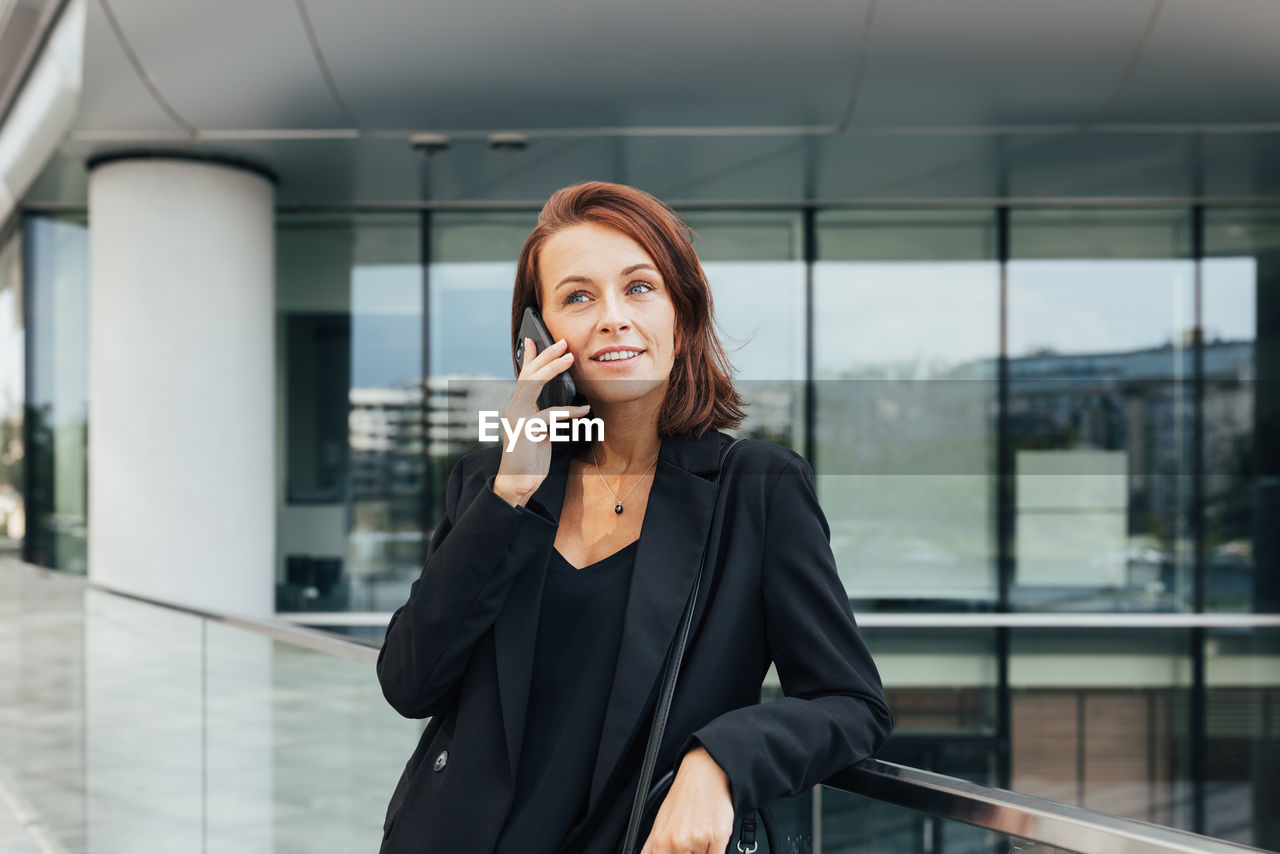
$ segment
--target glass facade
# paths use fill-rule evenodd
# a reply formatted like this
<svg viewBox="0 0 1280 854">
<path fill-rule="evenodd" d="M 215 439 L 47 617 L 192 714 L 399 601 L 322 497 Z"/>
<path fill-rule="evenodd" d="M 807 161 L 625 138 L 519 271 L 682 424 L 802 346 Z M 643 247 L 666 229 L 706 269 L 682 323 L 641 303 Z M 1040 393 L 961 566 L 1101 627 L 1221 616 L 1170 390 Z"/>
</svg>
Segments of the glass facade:
<svg viewBox="0 0 1280 854">
<path fill-rule="evenodd" d="M 1205 833 L 1270 850 L 1280 849 L 1280 774 L 1280 633 L 1280 628 L 1249 631 L 1219 629 L 1208 633 L 1205 642 L 1205 746 L 1204 791 Z"/>
<path fill-rule="evenodd" d="M 693 236 L 694 248 L 702 262 L 712 291 L 716 325 L 746 406 L 747 418 L 737 434 L 770 440 L 803 452 L 808 414 L 806 407 L 806 330 L 807 322 L 804 220 L 799 212 L 694 211 L 685 215 Z"/>
<path fill-rule="evenodd" d="M 1186 630 L 1096 629 L 1018 629 L 1012 633 L 1009 670 L 1011 718 L 1011 782 L 1013 790 L 1140 820 L 1187 828 L 1193 825 L 1189 726 L 1191 655 Z"/>
<path fill-rule="evenodd" d="M 11 552 L 19 550 L 25 537 L 26 516 L 23 475 L 24 471 L 24 424 L 26 345 L 22 270 L 21 233 L 15 227 L 10 234 L 0 233 L 0 552 Z"/>
<path fill-rule="evenodd" d="M 787 444 L 813 461 L 840 571 L 883 675 L 899 726 L 883 758 L 1046 797 L 1274 848 L 1280 833 L 1274 778 L 1280 674 L 1271 630 L 1191 626 L 1194 615 L 1280 612 L 1280 553 L 1271 521 L 1280 517 L 1277 371 L 1280 367 L 1280 210 L 1144 207 L 690 210 L 685 213 L 712 286 L 718 326 L 749 410 L 741 433 Z M 536 211 L 281 213 L 277 221 L 278 530 L 277 603 L 280 611 L 392 612 L 418 575 L 453 460 L 474 447 L 456 427 L 481 401 L 502 408 L 510 391 L 509 316 L 515 260 Z M 18 259 L 11 237 L 0 253 L 0 346 L 26 353 L 25 412 L 27 554 L 36 563 L 84 571 L 84 225 L 73 218 L 27 217 Z M 1012 624 L 998 618 L 1012 614 L 1166 614 L 1174 624 Z M 831 796 L 820 806 L 831 839 L 858 813 Z M 919 614 L 978 617 L 974 624 L 914 621 Z M 7 363 L 0 401 L 20 400 Z M 21 477 L 0 466 L 0 501 Z M 348 629 L 378 642 L 380 626 Z M 779 690 L 771 673 L 764 698 Z"/>
<path fill-rule="evenodd" d="M 23 265 L 27 312 L 27 384 L 25 389 L 26 529 L 24 556 L 29 562 L 81 575 L 87 574 L 88 495 L 87 491 L 88 338 L 88 230 L 85 216 L 68 215 L 55 217 L 29 216 L 23 222 Z"/>
<path fill-rule="evenodd" d="M 277 608 L 283 611 L 385 610 L 396 606 L 377 597 L 381 580 L 421 568 L 431 491 L 425 488 L 423 417 L 424 310 L 419 218 L 416 214 L 283 214 L 277 222 L 276 285 L 279 456 L 282 464 L 278 525 Z"/>
<path fill-rule="evenodd" d="M 436 519 L 443 513 L 442 499 L 453 459 L 480 447 L 475 430 L 478 409 L 503 410 L 515 387 L 509 342 L 511 301 L 517 258 L 523 241 L 536 224 L 535 212 L 497 212 L 470 215 L 444 212 L 431 214 L 426 224 L 430 248 L 427 285 L 429 293 L 429 362 L 427 374 L 430 378 L 427 458 L 433 491 L 431 518 Z M 394 602 L 392 610 L 407 598 L 408 586 L 421 570 L 421 564 L 391 581 L 386 598 Z"/>
<path fill-rule="evenodd" d="M 1203 500 L 1206 607 L 1211 610 L 1280 611 L 1280 543 L 1274 522 L 1280 515 L 1280 449 L 1277 442 L 1277 415 L 1280 411 L 1280 251 L 1280 211 L 1264 209 L 1212 210 L 1205 212 L 1202 309 L 1204 333 L 1203 434 Z"/>
<path fill-rule="evenodd" d="M 1007 320 L 1009 449 L 1016 478 L 1013 603 L 1024 609 L 1134 610 L 1192 610 L 1193 602 L 1191 500 L 1192 352 L 1189 334 L 1195 322 L 1189 210 L 1014 211 L 1010 217 Z"/>
<path fill-rule="evenodd" d="M 999 596 L 994 540 L 995 362 L 999 344 L 999 265 L 996 259 L 994 211 L 823 212 L 817 219 L 818 258 L 814 264 L 813 329 L 815 412 L 813 455 L 820 497 L 830 523 L 834 553 L 856 609 L 949 609 L 959 603 L 990 608 Z"/>
</svg>

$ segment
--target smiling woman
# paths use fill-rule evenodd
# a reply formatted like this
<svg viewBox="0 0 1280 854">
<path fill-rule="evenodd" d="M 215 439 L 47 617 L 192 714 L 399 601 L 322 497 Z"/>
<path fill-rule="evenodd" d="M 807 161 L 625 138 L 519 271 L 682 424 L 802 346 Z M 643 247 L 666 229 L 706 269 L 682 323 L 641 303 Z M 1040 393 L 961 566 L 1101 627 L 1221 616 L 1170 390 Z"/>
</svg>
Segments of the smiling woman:
<svg viewBox="0 0 1280 854">
<path fill-rule="evenodd" d="M 593 181 L 560 189 L 547 202 L 519 257 L 512 307 L 513 355 L 526 309 L 537 309 L 552 341 L 545 347 L 526 337 L 516 386 L 502 419 L 517 425 L 547 415 L 536 407 L 543 386 L 567 370 L 603 432 L 594 439 L 553 445 L 518 431 L 506 447 L 487 447 L 459 459 L 449 479 L 443 520 L 433 536 L 423 574 L 390 621 L 377 669 L 383 694 L 402 715 L 432 717 L 391 798 L 381 854 L 417 851 L 425 839 L 437 850 L 500 854 L 533 851 L 616 854 L 628 830 L 638 830 L 643 854 L 722 854 L 736 819 L 777 797 L 797 794 L 878 750 L 893 726 L 877 671 L 859 635 L 833 556 L 811 469 L 800 454 L 772 442 L 738 439 L 739 453 L 725 456 L 745 415 L 713 326 L 710 288 L 683 221 L 663 203 L 635 188 Z M 642 792 L 641 769 L 666 659 L 683 625 L 689 640 L 662 734 L 654 743 L 656 779 L 672 779 L 655 816 L 632 809 Z M 787 697 L 759 704 L 763 678 L 774 662 Z M 695 583 L 701 565 L 710 584 Z"/>
<path fill-rule="evenodd" d="M 666 204 L 635 188 L 603 182 L 590 182 L 561 189 L 548 200 L 518 259 L 512 306 L 512 329 L 515 336 L 526 306 L 536 306 L 553 336 L 566 338 L 570 352 L 587 357 L 570 368 L 576 386 L 592 403 L 594 413 L 608 420 L 616 398 L 644 397 L 647 405 L 659 400 L 658 430 L 662 435 L 739 425 L 744 418 L 743 403 L 731 381 L 732 367 L 712 327 L 713 303 L 704 270 L 692 248 L 688 226 Z M 626 360 L 603 354 L 628 349 L 639 354 Z"/>
<path fill-rule="evenodd" d="M 547 237 L 539 256 L 539 274 L 544 281 L 558 281 L 554 288 L 538 287 L 539 311 L 551 334 L 564 337 L 570 352 L 590 355 L 570 370 L 578 390 L 599 409 L 597 413 L 616 422 L 640 419 L 643 413 L 660 407 L 676 357 L 676 313 L 669 286 L 644 247 L 629 235 L 596 222 L 586 221 L 572 224 Z M 619 267 L 617 259 L 640 260 Z"/>
</svg>

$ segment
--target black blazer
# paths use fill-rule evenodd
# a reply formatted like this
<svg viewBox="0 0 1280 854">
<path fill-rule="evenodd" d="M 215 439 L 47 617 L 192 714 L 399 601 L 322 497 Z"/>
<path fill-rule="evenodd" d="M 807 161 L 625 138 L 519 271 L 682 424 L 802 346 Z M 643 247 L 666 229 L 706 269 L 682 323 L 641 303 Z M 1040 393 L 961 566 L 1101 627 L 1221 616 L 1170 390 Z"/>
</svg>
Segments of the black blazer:
<svg viewBox="0 0 1280 854">
<path fill-rule="evenodd" d="M 627 822 L 665 660 L 706 545 L 707 561 L 683 664 L 658 758 L 655 780 L 700 743 L 726 772 L 737 814 L 774 798 L 796 795 L 878 750 L 893 728 L 878 672 L 860 636 L 829 545 L 830 530 L 817 498 L 812 469 L 801 455 L 773 442 L 745 439 L 727 460 L 720 512 L 713 512 L 720 452 L 733 439 L 720 431 L 663 439 L 637 549 L 616 673 L 609 698 L 585 817 L 573 830 L 563 850 L 614 854 Z M 453 466 L 446 491 L 445 516 L 431 539 L 424 568 L 404 604 L 392 615 L 376 665 L 384 697 L 402 716 L 430 719 L 390 798 L 380 854 L 491 852 L 511 804 L 522 739 L 542 589 L 562 508 L 569 461 L 578 445 L 554 444 L 549 474 L 525 507 L 513 507 L 491 490 L 502 450 L 496 445 L 466 455 Z M 761 705 L 761 686 L 771 661 L 775 661 L 785 697 Z"/>
</svg>

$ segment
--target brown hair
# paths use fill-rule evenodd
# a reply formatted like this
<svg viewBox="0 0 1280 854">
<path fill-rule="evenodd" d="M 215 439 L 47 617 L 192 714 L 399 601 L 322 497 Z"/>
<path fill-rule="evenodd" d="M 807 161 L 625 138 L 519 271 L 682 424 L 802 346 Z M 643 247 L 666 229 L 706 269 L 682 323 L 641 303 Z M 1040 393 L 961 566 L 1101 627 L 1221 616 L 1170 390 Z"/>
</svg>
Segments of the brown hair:
<svg viewBox="0 0 1280 854">
<path fill-rule="evenodd" d="M 708 429 L 737 428 L 745 418 L 744 403 L 731 381 L 731 367 L 712 324 L 713 307 L 711 292 L 704 272 L 692 246 L 689 227 L 670 207 L 646 192 L 626 185 L 595 181 L 566 186 L 553 193 L 540 212 L 536 226 L 525 241 L 518 259 L 512 304 L 511 333 L 513 352 L 525 308 L 531 305 L 542 311 L 538 258 L 545 241 L 561 229 L 589 221 L 616 230 L 637 242 L 652 257 L 670 294 L 676 317 L 675 343 L 679 354 L 675 360 L 657 424 L 659 436 L 691 434 L 699 436 Z"/>
</svg>

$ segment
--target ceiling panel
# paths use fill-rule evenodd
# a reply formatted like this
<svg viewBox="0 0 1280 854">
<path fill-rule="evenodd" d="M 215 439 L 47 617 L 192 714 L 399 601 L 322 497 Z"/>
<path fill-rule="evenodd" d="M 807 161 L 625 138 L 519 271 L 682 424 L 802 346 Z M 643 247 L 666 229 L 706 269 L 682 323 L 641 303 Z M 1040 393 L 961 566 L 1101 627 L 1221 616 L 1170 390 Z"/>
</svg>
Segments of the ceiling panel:
<svg viewBox="0 0 1280 854">
<path fill-rule="evenodd" d="M 109 130 L 151 131 L 168 133 L 181 132 L 182 128 L 170 118 L 153 98 L 130 64 L 128 59 L 111 30 L 100 2 L 87 2 L 83 91 L 80 110 L 75 126 L 79 129 L 91 128 Z"/>
<path fill-rule="evenodd" d="M 374 13 L 350 0 L 310 0 L 307 4 L 338 89 L 359 124 L 368 129 L 521 129 L 665 125 L 835 125 L 845 116 L 869 1 L 811 0 L 789 6 L 761 0 L 585 6 L 578 0 L 549 0 L 536 6 L 505 0 L 480 0 L 470 6 L 389 0 Z M 1141 57 L 1115 97 L 1156 0 L 1086 0 L 1056 4 L 1003 0 L 883 0 L 877 4 L 853 126 L 969 126 L 1110 123 L 1279 122 L 1280 110 L 1280 3 L 1275 0 L 1167 0 Z M 350 124 L 327 87 L 293 2 L 113 0 L 111 7 L 137 56 L 173 110 L 199 130 L 348 128 Z M 97 2 L 89 4 L 85 105 L 78 127 L 94 131 L 179 130 L 142 85 Z"/>
<path fill-rule="evenodd" d="M 1153 33 L 1129 82 L 1107 115 L 1106 121 L 1176 123 L 1259 122 L 1280 123 L 1280 2 L 1276 0 L 1166 0 Z"/>
<path fill-rule="evenodd" d="M 990 125 L 1085 122 L 1102 107 L 1119 81 L 1151 10 L 1153 0 L 1075 0 L 1055 3 L 1020 0 L 965 0 L 951 3 L 934 0 L 894 0 L 877 4 L 873 32 L 853 125 Z"/>
<path fill-rule="evenodd" d="M 294 3 L 283 0 L 220 0 L 214 3 L 191 0 L 112 0 L 110 6 L 129 44 L 163 96 L 184 120 L 201 130 L 331 128 L 349 126 L 329 92 L 313 54 Z M 123 51 L 104 20 L 90 32 L 97 55 Z M 133 129 L 126 116 L 107 111 L 97 111 L 87 129 Z M 124 87 L 118 61 L 103 68 L 108 74 L 100 86 Z M 348 15 L 373 17 L 363 5 L 345 2 Z M 371 46 L 363 43 L 360 47 L 369 63 Z M 125 65 L 128 75 L 137 78 L 132 69 Z M 91 6 L 102 16 L 97 2 Z"/>
<path fill-rule="evenodd" d="M 376 15 L 347 0 L 308 0 L 321 44 L 342 90 L 366 126 L 384 128 L 529 128 L 650 125 L 834 124 L 846 105 L 867 0 L 808 0 L 799 6 L 766 0 L 653 0 L 643 3 L 586 4 L 580 0 L 545 0 L 535 4 L 506 0 L 475 0 L 468 4 L 426 4 L 404 0 L 382 3 Z"/>
<path fill-rule="evenodd" d="M 470 6 L 387 0 L 376 9 L 348 0 L 305 0 L 342 96 L 369 135 L 359 139 L 191 141 L 146 90 L 95 1 L 89 3 L 84 95 L 77 131 L 33 189 L 30 202 L 84 204 L 84 160 L 91 154 L 136 147 L 246 157 L 278 172 L 281 204 L 411 204 L 421 199 L 534 204 L 565 183 L 594 178 L 635 183 L 668 198 L 711 203 L 1014 198 L 1280 197 L 1280 0 L 1166 0 L 1144 51 L 1112 103 L 1156 0 L 1080 0 L 1059 4 L 1021 0 L 879 0 L 852 130 L 844 135 L 756 134 L 713 136 L 535 135 L 524 152 L 494 152 L 481 139 L 463 138 L 428 164 L 407 145 L 407 131 L 742 125 L 835 125 L 845 115 L 869 1 L 807 0 L 786 7 L 771 0 L 656 0 L 648 5 L 546 0 L 535 7 L 509 0 L 478 0 Z M 110 0 L 131 45 L 181 117 L 203 131 L 343 129 L 347 125 L 318 68 L 294 2 Z M 1270 123 L 1261 127 L 1193 132 L 1196 121 Z M 1088 132 L 1025 132 L 1046 124 L 1076 128 L 1095 119 L 1108 126 Z M 1119 132 L 1115 125 L 1153 122 L 1180 126 Z"/>
</svg>

